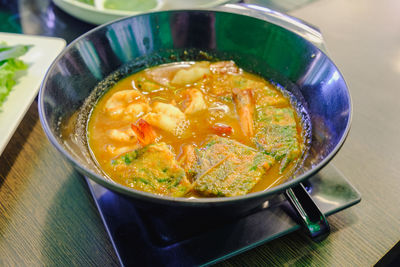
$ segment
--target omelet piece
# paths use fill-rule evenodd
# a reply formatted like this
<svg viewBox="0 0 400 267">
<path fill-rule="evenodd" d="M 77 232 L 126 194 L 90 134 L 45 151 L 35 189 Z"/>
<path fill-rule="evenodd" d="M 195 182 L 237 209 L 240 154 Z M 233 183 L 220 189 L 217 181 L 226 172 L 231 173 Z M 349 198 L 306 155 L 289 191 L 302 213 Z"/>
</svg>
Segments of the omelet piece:
<svg viewBox="0 0 400 267">
<path fill-rule="evenodd" d="M 112 161 L 112 165 L 119 173 L 123 173 L 126 178 L 126 185 L 135 189 L 160 195 L 179 197 L 183 196 L 191 190 L 191 185 L 186 176 L 184 169 L 180 167 L 171 150 L 164 142 L 147 145 L 143 148 L 132 151 L 125 154 Z"/>
<path fill-rule="evenodd" d="M 259 181 L 265 173 L 275 162 L 272 157 L 240 143 L 230 139 L 217 136 L 213 136 L 203 147 L 197 151 L 198 155 L 198 163 L 194 185 L 194 190 L 201 194 L 208 196 L 237 196 L 247 194 Z"/>
<path fill-rule="evenodd" d="M 274 157 L 277 161 L 281 161 L 280 171 L 283 172 L 290 162 L 299 157 L 301 153 L 301 145 L 298 140 L 297 128 L 293 109 L 289 108 L 279 108 L 272 106 L 260 106 L 256 108 L 256 115 L 255 123 L 257 124 L 255 136 L 255 142 L 268 154 Z"/>
</svg>

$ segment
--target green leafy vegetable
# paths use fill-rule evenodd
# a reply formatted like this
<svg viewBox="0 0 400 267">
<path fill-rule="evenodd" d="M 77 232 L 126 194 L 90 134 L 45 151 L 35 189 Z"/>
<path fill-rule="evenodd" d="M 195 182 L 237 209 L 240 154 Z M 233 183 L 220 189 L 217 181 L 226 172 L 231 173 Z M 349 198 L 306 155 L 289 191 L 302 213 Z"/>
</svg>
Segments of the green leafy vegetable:
<svg viewBox="0 0 400 267">
<path fill-rule="evenodd" d="M 0 107 L 1 107 L 7 96 L 16 82 L 15 79 L 15 75 L 17 71 L 23 70 L 27 68 L 27 65 L 23 61 L 17 58 L 23 55 L 28 51 L 31 46 L 27 45 L 21 45 L 9 46 L 4 43 L 0 43 Z"/>
</svg>

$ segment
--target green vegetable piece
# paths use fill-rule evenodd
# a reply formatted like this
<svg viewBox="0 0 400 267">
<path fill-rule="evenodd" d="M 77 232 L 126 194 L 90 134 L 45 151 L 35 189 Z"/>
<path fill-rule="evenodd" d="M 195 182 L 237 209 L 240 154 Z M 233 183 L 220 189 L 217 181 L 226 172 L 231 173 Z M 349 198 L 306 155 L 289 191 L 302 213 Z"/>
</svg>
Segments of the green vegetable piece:
<svg viewBox="0 0 400 267">
<path fill-rule="evenodd" d="M 22 61 L 17 58 L 21 56 L 28 51 L 31 46 L 27 45 L 8 46 L 4 43 L 1 43 L 0 46 L 0 107 L 1 107 L 12 88 L 16 83 L 15 76 L 18 71 L 26 69 L 27 65 Z"/>
<path fill-rule="evenodd" d="M 23 55 L 30 49 L 31 45 L 14 45 L 16 46 L 2 47 L 2 49 L 0 51 L 0 63 L 6 60 L 10 59 L 14 59 L 19 57 Z"/>
</svg>

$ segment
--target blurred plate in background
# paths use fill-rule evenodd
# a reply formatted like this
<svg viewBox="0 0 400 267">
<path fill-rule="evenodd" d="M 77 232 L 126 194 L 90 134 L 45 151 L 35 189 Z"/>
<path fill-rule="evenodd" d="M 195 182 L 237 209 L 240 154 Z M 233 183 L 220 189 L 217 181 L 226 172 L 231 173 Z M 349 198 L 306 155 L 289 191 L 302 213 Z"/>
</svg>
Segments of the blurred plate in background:
<svg viewBox="0 0 400 267">
<path fill-rule="evenodd" d="M 239 2 L 234 0 L 131 0 L 127 1 L 123 0 L 53 0 L 56 5 L 64 11 L 77 18 L 84 21 L 95 24 L 102 24 L 120 18 L 137 14 L 144 12 L 172 9 L 195 8 L 204 8 L 213 7 L 228 3 Z"/>
<path fill-rule="evenodd" d="M 45 37 L 17 34 L 7 33 L 0 33 L 0 42 L 5 42 L 9 45 L 15 45 L 19 44 L 32 46 L 26 54 L 20 57 L 28 66 L 27 70 L 19 74 L 20 75 L 7 98 L 3 104 L 0 110 L 0 156 L 26 112 L 39 91 L 40 84 L 48 68 L 56 57 L 62 50 L 66 44 L 65 40 L 59 38 Z"/>
</svg>

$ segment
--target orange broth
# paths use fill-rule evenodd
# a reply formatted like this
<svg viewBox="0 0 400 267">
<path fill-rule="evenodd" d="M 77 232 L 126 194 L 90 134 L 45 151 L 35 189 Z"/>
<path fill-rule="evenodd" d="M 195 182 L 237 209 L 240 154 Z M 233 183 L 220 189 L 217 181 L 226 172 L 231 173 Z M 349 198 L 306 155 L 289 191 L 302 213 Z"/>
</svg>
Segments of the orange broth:
<svg viewBox="0 0 400 267">
<path fill-rule="evenodd" d="M 92 155 L 105 174 L 117 183 L 127 186 L 126 177 L 112 166 L 111 162 L 125 152 L 118 154 L 118 149 L 126 147 L 127 151 L 131 148 L 135 149 L 140 146 L 135 139 L 120 140 L 110 137 L 111 131 L 116 130 L 123 132 L 130 131 L 130 127 L 146 114 L 139 114 L 131 119 L 122 119 L 117 116 L 111 116 L 107 111 L 106 104 L 115 93 L 127 90 L 139 90 L 147 100 L 150 107 L 156 102 L 172 104 L 183 112 L 187 107 L 190 100 L 185 92 L 189 89 L 198 89 L 203 95 L 207 109 L 191 114 L 186 114 L 182 134 L 174 134 L 152 125 L 153 130 L 157 133 L 156 142 L 164 142 L 171 147 L 178 160 L 181 156 L 183 144 L 191 144 L 199 148 L 210 135 L 216 134 L 236 140 L 246 145 L 257 149 L 251 137 L 246 136 L 242 131 L 237 112 L 237 107 L 231 96 L 231 89 L 237 81 L 249 80 L 251 85 L 262 88 L 267 88 L 273 92 L 274 97 L 279 100 L 277 106 L 293 109 L 296 116 L 298 143 L 303 147 L 302 127 L 299 118 L 289 100 L 277 87 L 258 76 L 246 72 L 238 68 L 231 72 L 212 71 L 194 82 L 182 85 L 172 84 L 171 82 L 179 70 L 192 68 L 194 66 L 209 66 L 209 62 L 181 62 L 158 66 L 138 72 L 127 77 L 120 81 L 102 96 L 92 110 L 87 128 L 88 132 L 88 142 Z M 254 187 L 251 192 L 264 190 L 282 182 L 294 168 L 296 164 L 296 159 L 282 172 L 279 171 L 279 164 L 275 164 Z M 231 133 L 226 134 L 213 130 L 212 125 L 221 124 L 231 127 Z M 143 88 L 142 81 L 149 82 L 151 88 Z M 232 76 L 241 78 L 232 82 Z M 186 196 L 201 196 L 192 193 Z M 257 89 L 254 96 L 257 100 Z"/>
</svg>

